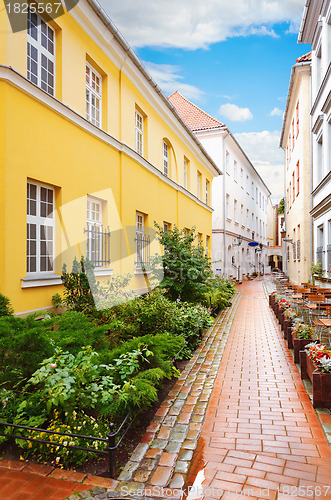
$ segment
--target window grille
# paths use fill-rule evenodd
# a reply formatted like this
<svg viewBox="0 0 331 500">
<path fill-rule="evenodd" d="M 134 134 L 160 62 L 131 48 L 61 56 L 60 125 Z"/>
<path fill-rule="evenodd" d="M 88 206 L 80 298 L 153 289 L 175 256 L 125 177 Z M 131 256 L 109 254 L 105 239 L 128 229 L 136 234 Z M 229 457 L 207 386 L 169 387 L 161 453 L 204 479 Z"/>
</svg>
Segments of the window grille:
<svg viewBox="0 0 331 500">
<path fill-rule="evenodd" d="M 104 229 L 102 225 L 89 223 L 87 229 L 83 229 L 87 236 L 86 243 L 86 254 L 88 259 L 93 263 L 95 267 L 102 267 L 106 266 L 110 264 L 110 237 L 111 235 L 109 227 Z"/>
<path fill-rule="evenodd" d="M 136 253 L 137 261 L 135 262 L 136 268 L 141 269 L 150 269 L 150 236 L 142 233 L 137 232 L 135 237 L 136 247 Z"/>
<path fill-rule="evenodd" d="M 327 247 L 327 270 L 330 274 L 331 270 L 331 244 L 328 244 Z"/>
<path fill-rule="evenodd" d="M 293 247 L 293 260 L 296 260 L 296 242 L 293 242 L 292 249 Z"/>
<path fill-rule="evenodd" d="M 301 241 L 299 238 L 297 241 L 297 259 L 300 260 L 301 258 Z"/>
<path fill-rule="evenodd" d="M 316 252 L 317 261 L 320 261 L 318 262 L 323 263 L 323 247 L 321 246 L 319 247 L 317 247 Z"/>
</svg>

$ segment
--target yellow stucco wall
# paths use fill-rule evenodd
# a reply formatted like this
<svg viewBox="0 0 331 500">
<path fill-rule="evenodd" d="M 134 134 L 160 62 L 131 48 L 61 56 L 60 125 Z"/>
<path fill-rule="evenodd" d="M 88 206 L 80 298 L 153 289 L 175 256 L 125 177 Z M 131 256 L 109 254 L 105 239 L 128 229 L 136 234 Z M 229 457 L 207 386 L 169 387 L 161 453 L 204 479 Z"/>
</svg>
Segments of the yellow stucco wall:
<svg viewBox="0 0 331 500">
<path fill-rule="evenodd" d="M 160 98 L 155 95 L 137 69 L 131 80 L 132 67 L 125 67 L 124 61 L 121 69 L 107 56 L 122 58 L 121 50 L 116 54 L 116 44 L 109 45 L 106 54 L 104 48 L 90 37 L 69 13 L 51 23 L 56 29 L 56 99 L 49 96 L 26 80 L 26 31 L 12 34 L 3 9 L 0 13 L 0 47 L 0 64 L 7 68 L 0 68 L 0 232 L 0 292 L 9 297 L 17 313 L 49 307 L 53 293 L 61 291 L 61 285 L 21 287 L 26 276 L 26 186 L 29 179 L 49 185 L 55 191 L 55 272 L 60 275 L 63 262 L 71 264 L 73 256 L 85 255 L 86 196 L 91 195 L 103 200 L 103 223 L 109 226 L 112 233 L 111 246 L 112 259 L 111 266 L 115 273 L 134 272 L 134 247 L 133 235 L 137 210 L 145 214 L 145 225 L 154 228 L 154 220 L 161 224 L 166 221 L 181 228 L 195 226 L 205 242 L 206 235 L 211 236 L 211 209 L 196 198 L 196 170 L 202 173 L 202 198 L 206 179 L 211 182 L 216 171 L 179 122 L 175 120 Z M 103 110 L 102 131 L 85 121 L 85 66 L 86 60 L 102 72 L 103 80 L 102 106 Z M 146 115 L 144 139 L 144 156 L 147 162 L 135 153 L 135 111 L 136 107 Z M 169 180 L 162 175 L 162 142 L 165 137 L 171 146 Z M 189 158 L 192 194 L 182 188 L 183 180 L 184 157 Z M 134 275 L 132 286 L 139 289 L 145 286 L 144 276 Z"/>
</svg>

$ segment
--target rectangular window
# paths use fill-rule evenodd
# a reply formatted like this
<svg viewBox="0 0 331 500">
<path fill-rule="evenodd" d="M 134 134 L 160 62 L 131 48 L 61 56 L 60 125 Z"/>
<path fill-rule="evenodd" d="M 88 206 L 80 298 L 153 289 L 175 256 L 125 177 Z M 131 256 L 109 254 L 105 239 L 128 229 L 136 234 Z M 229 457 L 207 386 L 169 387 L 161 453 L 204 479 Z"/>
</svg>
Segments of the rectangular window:
<svg viewBox="0 0 331 500">
<path fill-rule="evenodd" d="M 98 127 L 101 127 L 101 113 L 102 91 L 102 79 L 100 75 L 86 62 L 86 119 Z"/>
<path fill-rule="evenodd" d="M 169 154 L 168 145 L 164 140 L 163 142 L 163 174 L 166 176 L 168 176 L 169 172 L 169 157 L 168 152 Z"/>
<path fill-rule="evenodd" d="M 240 180 L 241 186 L 243 189 L 244 185 L 243 187 L 244 181 L 244 175 L 243 168 L 241 168 L 240 173 Z"/>
<path fill-rule="evenodd" d="M 188 163 L 187 159 L 184 158 L 184 188 L 187 189 L 188 187 Z"/>
<path fill-rule="evenodd" d="M 200 200 L 201 198 L 201 181 L 202 175 L 198 170 L 197 173 L 197 196 Z"/>
<path fill-rule="evenodd" d="M 226 194 L 226 218 L 230 219 L 229 208 L 230 197 L 229 194 Z"/>
<path fill-rule="evenodd" d="M 258 189 L 256 186 L 256 203 L 258 203 Z"/>
<path fill-rule="evenodd" d="M 299 160 L 297 163 L 297 176 L 296 180 L 297 184 L 297 196 L 298 196 L 300 189 L 300 175 Z"/>
<path fill-rule="evenodd" d="M 238 168 L 237 161 L 234 160 L 234 179 L 236 183 L 238 179 Z"/>
<path fill-rule="evenodd" d="M 230 155 L 228 151 L 226 151 L 226 171 L 228 174 L 230 169 L 229 166 Z"/>
<path fill-rule="evenodd" d="M 234 222 L 237 223 L 238 223 L 237 218 L 237 200 L 234 200 Z"/>
<path fill-rule="evenodd" d="M 54 192 L 52 188 L 28 181 L 27 186 L 27 274 L 34 274 L 54 272 Z"/>
<path fill-rule="evenodd" d="M 294 149 L 295 139 L 294 124 L 294 119 L 293 117 L 292 124 L 292 150 Z"/>
<path fill-rule="evenodd" d="M 292 199 L 294 203 L 295 197 L 295 172 L 293 172 L 292 175 Z"/>
<path fill-rule="evenodd" d="M 143 152 L 144 150 L 143 146 L 144 128 L 144 120 L 143 115 L 136 110 L 135 113 L 135 149 L 138 154 L 142 156 L 143 156 Z"/>
<path fill-rule="evenodd" d="M 209 195 L 210 183 L 207 179 L 206 181 L 205 190 L 205 202 L 208 206 L 209 202 Z"/>
<path fill-rule="evenodd" d="M 145 229 L 145 214 L 136 211 L 136 234 L 135 238 L 136 246 L 136 260 L 135 264 L 137 269 L 147 269 L 150 265 L 150 236 L 144 233 Z"/>
<path fill-rule="evenodd" d="M 209 256 L 210 236 L 206 236 L 206 247 L 205 245 L 206 254 L 207 258 Z"/>
<path fill-rule="evenodd" d="M 299 133 L 299 102 L 298 100 L 296 107 L 296 137 L 298 137 Z"/>
<path fill-rule="evenodd" d="M 109 228 L 105 229 L 102 224 L 102 201 L 87 196 L 87 228 L 84 232 L 87 234 L 86 245 L 86 257 L 93 263 L 95 267 L 102 267 L 110 264 L 110 232 Z"/>
<path fill-rule="evenodd" d="M 249 209 L 247 209 L 246 212 L 246 224 L 248 230 L 249 228 Z"/>
<path fill-rule="evenodd" d="M 27 77 L 30 81 L 38 86 L 49 94 L 53 96 L 55 87 L 55 32 L 44 20 L 38 13 L 32 13 L 30 9 L 28 10 L 27 25 Z"/>
<path fill-rule="evenodd" d="M 245 225 L 244 216 L 244 208 L 242 204 L 241 205 L 240 220 L 241 225 L 243 226 Z"/>
</svg>

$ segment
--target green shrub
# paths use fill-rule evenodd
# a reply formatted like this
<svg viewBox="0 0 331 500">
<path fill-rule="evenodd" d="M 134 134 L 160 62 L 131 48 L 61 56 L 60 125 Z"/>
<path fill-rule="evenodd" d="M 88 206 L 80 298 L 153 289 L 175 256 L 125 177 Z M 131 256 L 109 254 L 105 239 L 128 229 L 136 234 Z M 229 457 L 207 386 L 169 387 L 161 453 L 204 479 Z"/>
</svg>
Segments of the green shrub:
<svg viewBox="0 0 331 500">
<path fill-rule="evenodd" d="M 0 317 L 7 316 L 12 316 L 14 312 L 9 299 L 5 296 L 1 294 L 0 295 Z"/>
<path fill-rule="evenodd" d="M 0 384 L 5 384 L 7 388 L 11 388 L 16 384 L 24 379 L 29 378 L 38 367 L 39 363 L 45 358 L 53 354 L 54 350 L 49 334 L 49 330 L 51 327 L 51 320 L 35 321 L 34 316 L 26 318 L 21 318 L 10 316 L 0 317 Z"/>
<path fill-rule="evenodd" d="M 106 335 L 109 330 L 109 325 L 94 325 L 82 312 L 68 311 L 54 318 L 54 330 L 50 334 L 56 345 L 73 353 L 77 353 L 83 346 L 90 345 L 95 350 L 99 352 L 110 347 L 110 343 Z"/>
</svg>

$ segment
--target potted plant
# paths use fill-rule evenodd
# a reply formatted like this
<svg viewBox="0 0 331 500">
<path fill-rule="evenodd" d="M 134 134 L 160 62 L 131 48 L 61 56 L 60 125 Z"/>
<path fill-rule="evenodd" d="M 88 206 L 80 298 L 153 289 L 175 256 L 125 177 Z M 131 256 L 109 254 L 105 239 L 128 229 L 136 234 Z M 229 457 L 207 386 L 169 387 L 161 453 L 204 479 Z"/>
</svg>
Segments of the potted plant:
<svg viewBox="0 0 331 500">
<path fill-rule="evenodd" d="M 283 321 L 284 327 L 284 337 L 288 342 L 288 347 L 293 349 L 291 333 L 291 329 L 293 324 L 293 320 L 297 317 L 297 313 L 291 306 L 284 311 L 284 323 Z"/>
<path fill-rule="evenodd" d="M 331 408 L 331 350 L 324 345 L 313 342 L 307 345 L 304 350 L 300 352 L 301 375 L 301 379 L 308 378 L 311 380 L 313 388 L 313 408 L 321 407 Z"/>
<path fill-rule="evenodd" d="M 312 342 L 313 329 L 309 326 L 303 323 L 299 320 L 293 324 L 292 329 L 291 335 L 290 335 L 294 352 L 294 362 L 299 364 L 300 359 L 299 354 L 305 347 L 308 344 Z"/>
<path fill-rule="evenodd" d="M 323 277 L 324 271 L 322 267 L 322 263 L 319 261 L 318 260 L 316 264 L 312 264 L 311 269 L 312 280 L 312 284 L 315 285 L 315 278 L 317 278 L 319 279 Z"/>
</svg>

